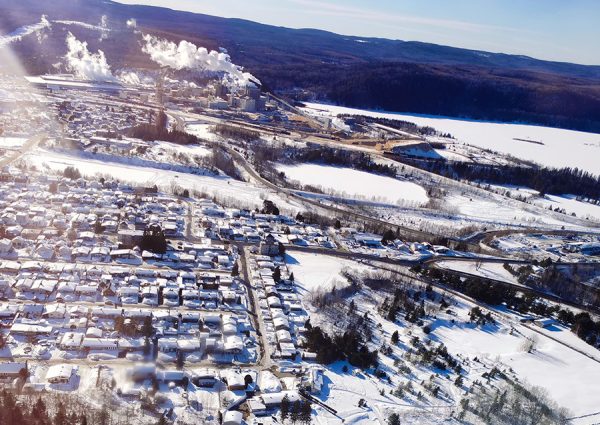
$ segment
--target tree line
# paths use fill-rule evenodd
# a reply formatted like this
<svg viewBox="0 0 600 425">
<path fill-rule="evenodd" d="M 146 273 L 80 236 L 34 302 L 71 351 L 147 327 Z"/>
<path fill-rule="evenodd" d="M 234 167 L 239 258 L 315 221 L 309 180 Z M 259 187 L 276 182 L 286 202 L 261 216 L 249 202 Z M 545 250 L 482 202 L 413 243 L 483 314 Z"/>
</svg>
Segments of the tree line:
<svg viewBox="0 0 600 425">
<path fill-rule="evenodd" d="M 447 162 L 443 160 L 424 161 L 401 157 L 399 161 L 448 178 L 472 181 L 483 181 L 491 184 L 523 186 L 537 190 L 541 196 L 548 194 L 560 195 L 565 194 L 570 194 L 600 201 L 600 177 L 578 168 L 566 167 L 561 168 L 541 167 L 530 167 L 510 165 L 496 165 L 476 164 L 461 162 Z"/>
</svg>

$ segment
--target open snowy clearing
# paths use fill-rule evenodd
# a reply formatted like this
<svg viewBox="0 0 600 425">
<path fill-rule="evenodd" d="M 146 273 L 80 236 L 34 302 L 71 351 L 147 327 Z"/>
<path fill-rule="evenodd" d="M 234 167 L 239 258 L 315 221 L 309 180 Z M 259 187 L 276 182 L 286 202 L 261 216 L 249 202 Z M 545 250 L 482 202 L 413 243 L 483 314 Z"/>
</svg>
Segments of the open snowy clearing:
<svg viewBox="0 0 600 425">
<path fill-rule="evenodd" d="M 186 124 L 185 129 L 187 133 L 194 135 L 201 139 L 212 141 L 218 140 L 218 136 L 211 130 L 214 128 L 214 124 Z"/>
<path fill-rule="evenodd" d="M 27 140 L 27 138 L 17 137 L 0 137 L 0 148 L 18 148 L 22 146 Z"/>
<path fill-rule="evenodd" d="M 226 176 L 211 176 L 191 174 L 142 166 L 135 166 L 124 163 L 110 163 L 66 154 L 43 150 L 37 150 L 27 154 L 24 159 L 41 169 L 47 167 L 52 170 L 61 171 L 70 166 L 77 168 L 85 176 L 108 175 L 116 179 L 130 183 L 150 186 L 156 185 L 165 191 L 176 185 L 183 189 L 196 190 L 217 198 L 220 202 L 231 203 L 239 208 L 261 206 L 264 199 L 271 199 L 281 208 L 293 211 L 299 210 L 298 206 L 287 201 L 272 192 Z"/>
<path fill-rule="evenodd" d="M 369 267 L 351 260 L 346 260 L 331 256 L 293 251 L 289 251 L 286 255 L 286 262 L 291 272 L 294 272 L 296 285 L 302 290 L 306 291 L 323 290 L 328 290 L 334 287 L 341 288 L 348 285 L 346 279 L 341 277 L 340 272 L 345 268 L 365 269 Z"/>
<path fill-rule="evenodd" d="M 459 141 L 480 147 L 512 155 L 525 160 L 534 161 L 546 166 L 559 167 L 576 167 L 600 175 L 600 163 L 597 159 L 600 155 L 600 134 L 531 125 L 482 122 L 439 117 L 432 117 L 398 113 L 372 111 L 312 103 L 307 103 L 305 110 L 309 113 L 317 115 L 352 114 L 403 120 L 415 123 L 422 126 L 431 126 L 442 132 L 449 132 Z"/>
<path fill-rule="evenodd" d="M 370 173 L 349 168 L 337 167 L 318 164 L 304 163 L 306 164 L 294 165 L 279 164 L 275 167 L 286 174 L 287 178 L 299 182 L 304 185 L 318 186 L 327 192 L 352 198 L 369 199 L 397 203 L 412 202 L 418 204 L 425 204 L 428 199 L 425 189 L 415 183 L 399 180 L 389 177 Z"/>
<path fill-rule="evenodd" d="M 154 141 L 151 145 L 152 150 L 156 150 L 158 152 L 172 152 L 179 153 L 192 156 L 201 156 L 199 157 L 208 156 L 211 152 L 208 147 L 200 145 L 182 145 L 168 142 L 160 141 Z"/>
<path fill-rule="evenodd" d="M 480 196 L 474 196 L 471 194 L 460 194 L 456 193 L 446 197 L 445 201 L 450 208 L 451 212 L 457 213 L 477 220 L 483 222 L 503 223 L 513 225 L 520 225 L 527 226 L 534 225 L 539 227 L 544 225 L 554 228 L 558 228 L 562 226 L 566 228 L 581 228 L 568 216 L 548 213 L 543 215 L 544 211 L 534 206 L 520 203 L 503 198 L 498 195 L 490 194 L 488 198 Z"/>
<path fill-rule="evenodd" d="M 510 272 L 505 269 L 501 263 L 479 263 L 475 261 L 458 261 L 446 260 L 437 262 L 436 265 L 440 268 L 447 269 L 470 274 L 487 278 L 506 282 L 514 284 L 518 283 L 515 277 Z"/>
<path fill-rule="evenodd" d="M 511 334 L 507 326 L 477 328 L 473 326 L 461 326 L 447 322 L 442 326 L 435 327 L 433 335 L 447 346 L 450 352 L 502 362 L 513 369 L 520 378 L 530 384 L 543 387 L 558 404 L 570 410 L 576 416 L 598 412 L 598 396 L 600 389 L 600 364 L 591 359 L 556 342 L 540 336 L 536 337 L 538 347 L 530 354 L 522 349 L 523 338 Z M 535 333 L 520 325 L 514 325 L 517 331 L 531 337 Z M 564 330 L 557 330 L 554 334 L 568 332 Z"/>
</svg>

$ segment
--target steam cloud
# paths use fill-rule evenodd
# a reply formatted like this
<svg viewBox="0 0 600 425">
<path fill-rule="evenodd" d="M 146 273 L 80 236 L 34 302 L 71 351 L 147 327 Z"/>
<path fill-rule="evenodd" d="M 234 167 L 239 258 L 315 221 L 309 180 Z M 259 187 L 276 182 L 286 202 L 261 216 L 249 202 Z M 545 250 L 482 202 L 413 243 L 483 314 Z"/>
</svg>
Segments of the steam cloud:
<svg viewBox="0 0 600 425">
<path fill-rule="evenodd" d="M 134 30 L 137 26 L 137 22 L 135 18 L 131 18 L 126 21 L 127 28 L 134 28 Z"/>
<path fill-rule="evenodd" d="M 108 33 L 110 29 L 108 25 L 108 19 L 106 15 L 102 15 L 100 22 L 101 33 L 100 38 L 101 41 L 107 38 L 108 37 Z"/>
<path fill-rule="evenodd" d="M 117 81 L 113 75 L 107 62 L 103 51 L 99 49 L 97 53 L 90 53 L 87 47 L 87 42 L 80 42 L 73 34 L 69 32 L 66 39 L 68 51 L 65 57 L 67 69 L 72 72 L 78 77 L 86 80 L 99 81 Z"/>
<path fill-rule="evenodd" d="M 8 34 L 0 36 L 0 48 L 4 46 L 14 42 L 19 41 L 24 37 L 34 33 L 37 35 L 39 43 L 43 40 L 44 36 L 43 34 L 43 30 L 51 27 L 51 23 L 47 19 L 46 15 L 42 15 L 40 20 L 41 21 L 35 24 L 27 25 L 23 26 Z"/>
<path fill-rule="evenodd" d="M 260 84 L 259 80 L 254 77 L 250 73 L 244 72 L 242 67 L 231 62 L 230 57 L 227 53 L 214 51 L 209 51 L 203 47 L 199 47 L 190 42 L 183 40 L 178 44 L 149 35 L 144 35 L 145 44 L 142 49 L 145 53 L 149 54 L 153 61 L 163 66 L 178 70 L 187 69 L 191 70 L 217 72 L 223 72 L 236 83 L 240 85 L 255 84 Z"/>
</svg>

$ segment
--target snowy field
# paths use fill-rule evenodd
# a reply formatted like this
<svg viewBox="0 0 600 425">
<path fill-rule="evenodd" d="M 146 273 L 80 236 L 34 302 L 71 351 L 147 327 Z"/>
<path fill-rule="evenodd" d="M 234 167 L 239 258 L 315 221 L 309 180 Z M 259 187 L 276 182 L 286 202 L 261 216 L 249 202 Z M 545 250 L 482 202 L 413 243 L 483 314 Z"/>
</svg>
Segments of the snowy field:
<svg viewBox="0 0 600 425">
<path fill-rule="evenodd" d="M 437 262 L 436 264 L 439 268 L 457 271 L 487 278 L 506 282 L 514 284 L 518 284 L 517 279 L 510 272 L 505 269 L 501 263 L 478 263 L 474 261 L 458 261 L 446 260 Z"/>
<path fill-rule="evenodd" d="M 194 135 L 201 139 L 212 141 L 218 140 L 218 136 L 211 129 L 214 128 L 214 124 L 186 124 L 185 128 L 187 133 Z"/>
<path fill-rule="evenodd" d="M 287 178 L 299 182 L 304 185 L 309 185 L 322 188 L 326 192 L 330 192 L 336 195 L 357 199 L 372 199 L 380 202 L 403 203 L 409 202 L 419 205 L 426 203 L 428 199 L 427 194 L 424 188 L 414 183 L 395 179 L 390 177 L 374 174 L 349 168 L 329 166 L 317 164 L 306 163 L 299 165 L 292 165 L 278 164 L 276 168 L 285 173 Z"/>
<path fill-rule="evenodd" d="M 482 122 L 438 117 L 432 117 L 408 114 L 379 112 L 312 103 L 307 103 L 306 111 L 314 115 L 356 114 L 369 116 L 403 120 L 415 123 L 422 126 L 431 126 L 442 132 L 449 132 L 459 141 L 480 147 L 512 155 L 519 158 L 537 162 L 546 166 L 559 167 L 570 166 L 579 168 L 600 175 L 600 134 L 530 125 Z"/>
<path fill-rule="evenodd" d="M 203 157 L 209 155 L 211 151 L 208 147 L 200 145 L 183 145 L 162 141 L 155 141 L 150 144 L 152 150 L 156 150 L 157 152 L 180 153 L 186 155 Z"/>
<path fill-rule="evenodd" d="M 364 269 L 366 266 L 355 261 L 342 259 L 332 256 L 293 251 L 289 251 L 286 255 L 286 262 L 290 270 L 296 277 L 295 282 L 300 289 L 306 291 L 313 291 L 317 289 L 328 290 L 334 287 L 342 288 L 347 285 L 347 281 L 340 276 L 340 272 L 345 268 Z"/>
<path fill-rule="evenodd" d="M 486 197 L 465 193 L 454 193 L 444 199 L 451 212 L 465 216 L 482 223 L 501 223 L 511 225 L 531 226 L 555 228 L 563 227 L 577 229 L 585 229 L 588 224 L 569 216 L 548 211 L 543 203 L 537 205 L 530 205 L 507 199 L 498 195 L 491 193 Z"/>
<path fill-rule="evenodd" d="M 511 333 L 507 326 L 502 324 L 493 327 L 479 328 L 472 326 L 457 325 L 447 322 L 442 326 L 434 328 L 433 336 L 443 342 L 450 352 L 465 355 L 471 358 L 475 356 L 502 363 L 512 368 L 521 379 L 532 385 L 540 386 L 546 389 L 550 397 L 560 405 L 569 409 L 575 416 L 589 414 L 599 411 L 598 396 L 600 390 L 600 364 L 593 360 L 555 341 L 537 335 L 537 347 L 531 354 L 522 349 L 523 338 L 517 335 L 521 334 L 531 337 L 535 333 L 520 325 L 515 325 L 516 332 Z M 543 331 L 558 339 L 566 338 L 569 343 L 583 343 L 567 330 L 556 326 L 554 331 Z"/>
<path fill-rule="evenodd" d="M 299 210 L 299 206 L 283 199 L 267 190 L 231 178 L 227 176 L 212 176 L 191 174 L 142 166 L 136 166 L 125 163 L 112 163 L 44 150 L 37 150 L 27 154 L 23 160 L 36 165 L 40 170 L 46 167 L 52 170 L 61 171 L 70 166 L 77 168 L 85 176 L 108 175 L 116 179 L 133 184 L 148 185 L 156 185 L 163 190 L 167 190 L 176 185 L 184 189 L 195 190 L 214 196 L 220 201 L 226 203 L 232 203 L 240 208 L 247 207 L 261 206 L 264 199 L 271 199 L 281 208 L 293 211 Z"/>
<path fill-rule="evenodd" d="M 27 140 L 27 138 L 17 137 L 0 137 L 0 148 L 4 148 L 11 149 L 20 148 Z"/>
<path fill-rule="evenodd" d="M 404 353 L 412 337 L 416 335 L 435 344 L 444 343 L 449 353 L 462 361 L 464 368 L 463 377 L 469 386 L 476 380 L 486 382 L 483 373 L 495 366 L 504 371 L 511 370 L 520 382 L 542 387 L 551 399 L 569 410 L 573 416 L 589 415 L 598 412 L 597 396 L 600 392 L 600 363 L 582 353 L 586 353 L 600 360 L 600 353 L 560 325 L 551 326 L 547 329 L 530 328 L 519 323 L 520 316 L 502 311 L 494 324 L 478 325 L 469 321 L 469 313 L 474 304 L 455 298 L 450 300 L 452 315 L 440 311 L 425 320 L 432 330 L 428 334 L 400 319 L 394 323 L 380 316 L 376 309 L 381 301 L 375 293 L 369 291 L 367 296 L 359 295 L 352 296 L 361 315 L 368 311 L 375 328 L 382 330 L 384 342 L 397 330 L 400 335 L 400 343 L 393 349 L 398 356 Z M 337 362 L 324 367 L 325 390 L 317 397 L 338 411 L 338 418 L 317 407 L 318 416 L 313 423 L 348 423 L 357 424 L 384 423 L 390 411 L 400 413 L 403 423 L 427 424 L 454 423 L 449 416 L 464 393 L 443 376 L 436 378 L 436 382 L 452 399 L 434 399 L 419 401 L 407 396 L 400 398 L 389 393 L 399 383 L 410 381 L 415 385 L 431 376 L 432 370 L 422 365 L 411 364 L 411 373 L 394 373 L 391 385 L 358 371 L 343 372 L 344 362 Z M 332 287 L 343 280 L 340 271 L 347 266 L 366 267 L 360 263 L 306 253 L 288 252 L 286 260 L 300 287 L 309 290 Z M 502 264 L 484 264 L 478 272 L 499 279 L 511 280 L 512 276 L 502 268 Z M 314 308 L 310 313 L 311 323 L 323 326 L 335 319 Z M 387 370 L 397 370 L 392 357 L 379 354 L 380 366 Z M 572 421 L 578 425 L 597 423 L 597 416 Z M 452 262 L 451 266 L 464 267 L 469 272 L 474 263 Z M 531 339 L 535 347 L 529 352 L 524 348 Z M 367 407 L 357 407 L 361 399 L 367 400 Z"/>
</svg>

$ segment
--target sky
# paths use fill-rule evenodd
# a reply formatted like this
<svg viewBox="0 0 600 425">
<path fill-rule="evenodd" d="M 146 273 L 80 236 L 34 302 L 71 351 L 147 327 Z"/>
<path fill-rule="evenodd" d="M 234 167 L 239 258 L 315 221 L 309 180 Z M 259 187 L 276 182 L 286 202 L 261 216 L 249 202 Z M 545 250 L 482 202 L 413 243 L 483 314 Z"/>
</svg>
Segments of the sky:
<svg viewBox="0 0 600 425">
<path fill-rule="evenodd" d="M 526 55 L 542 59 L 600 65 L 600 0 L 356 0 L 231 0 L 116 0 L 121 3 L 151 5 L 232 18 L 241 18 L 263 23 L 294 28 L 317 28 L 347 35 L 421 41 L 487 51 Z"/>
</svg>

